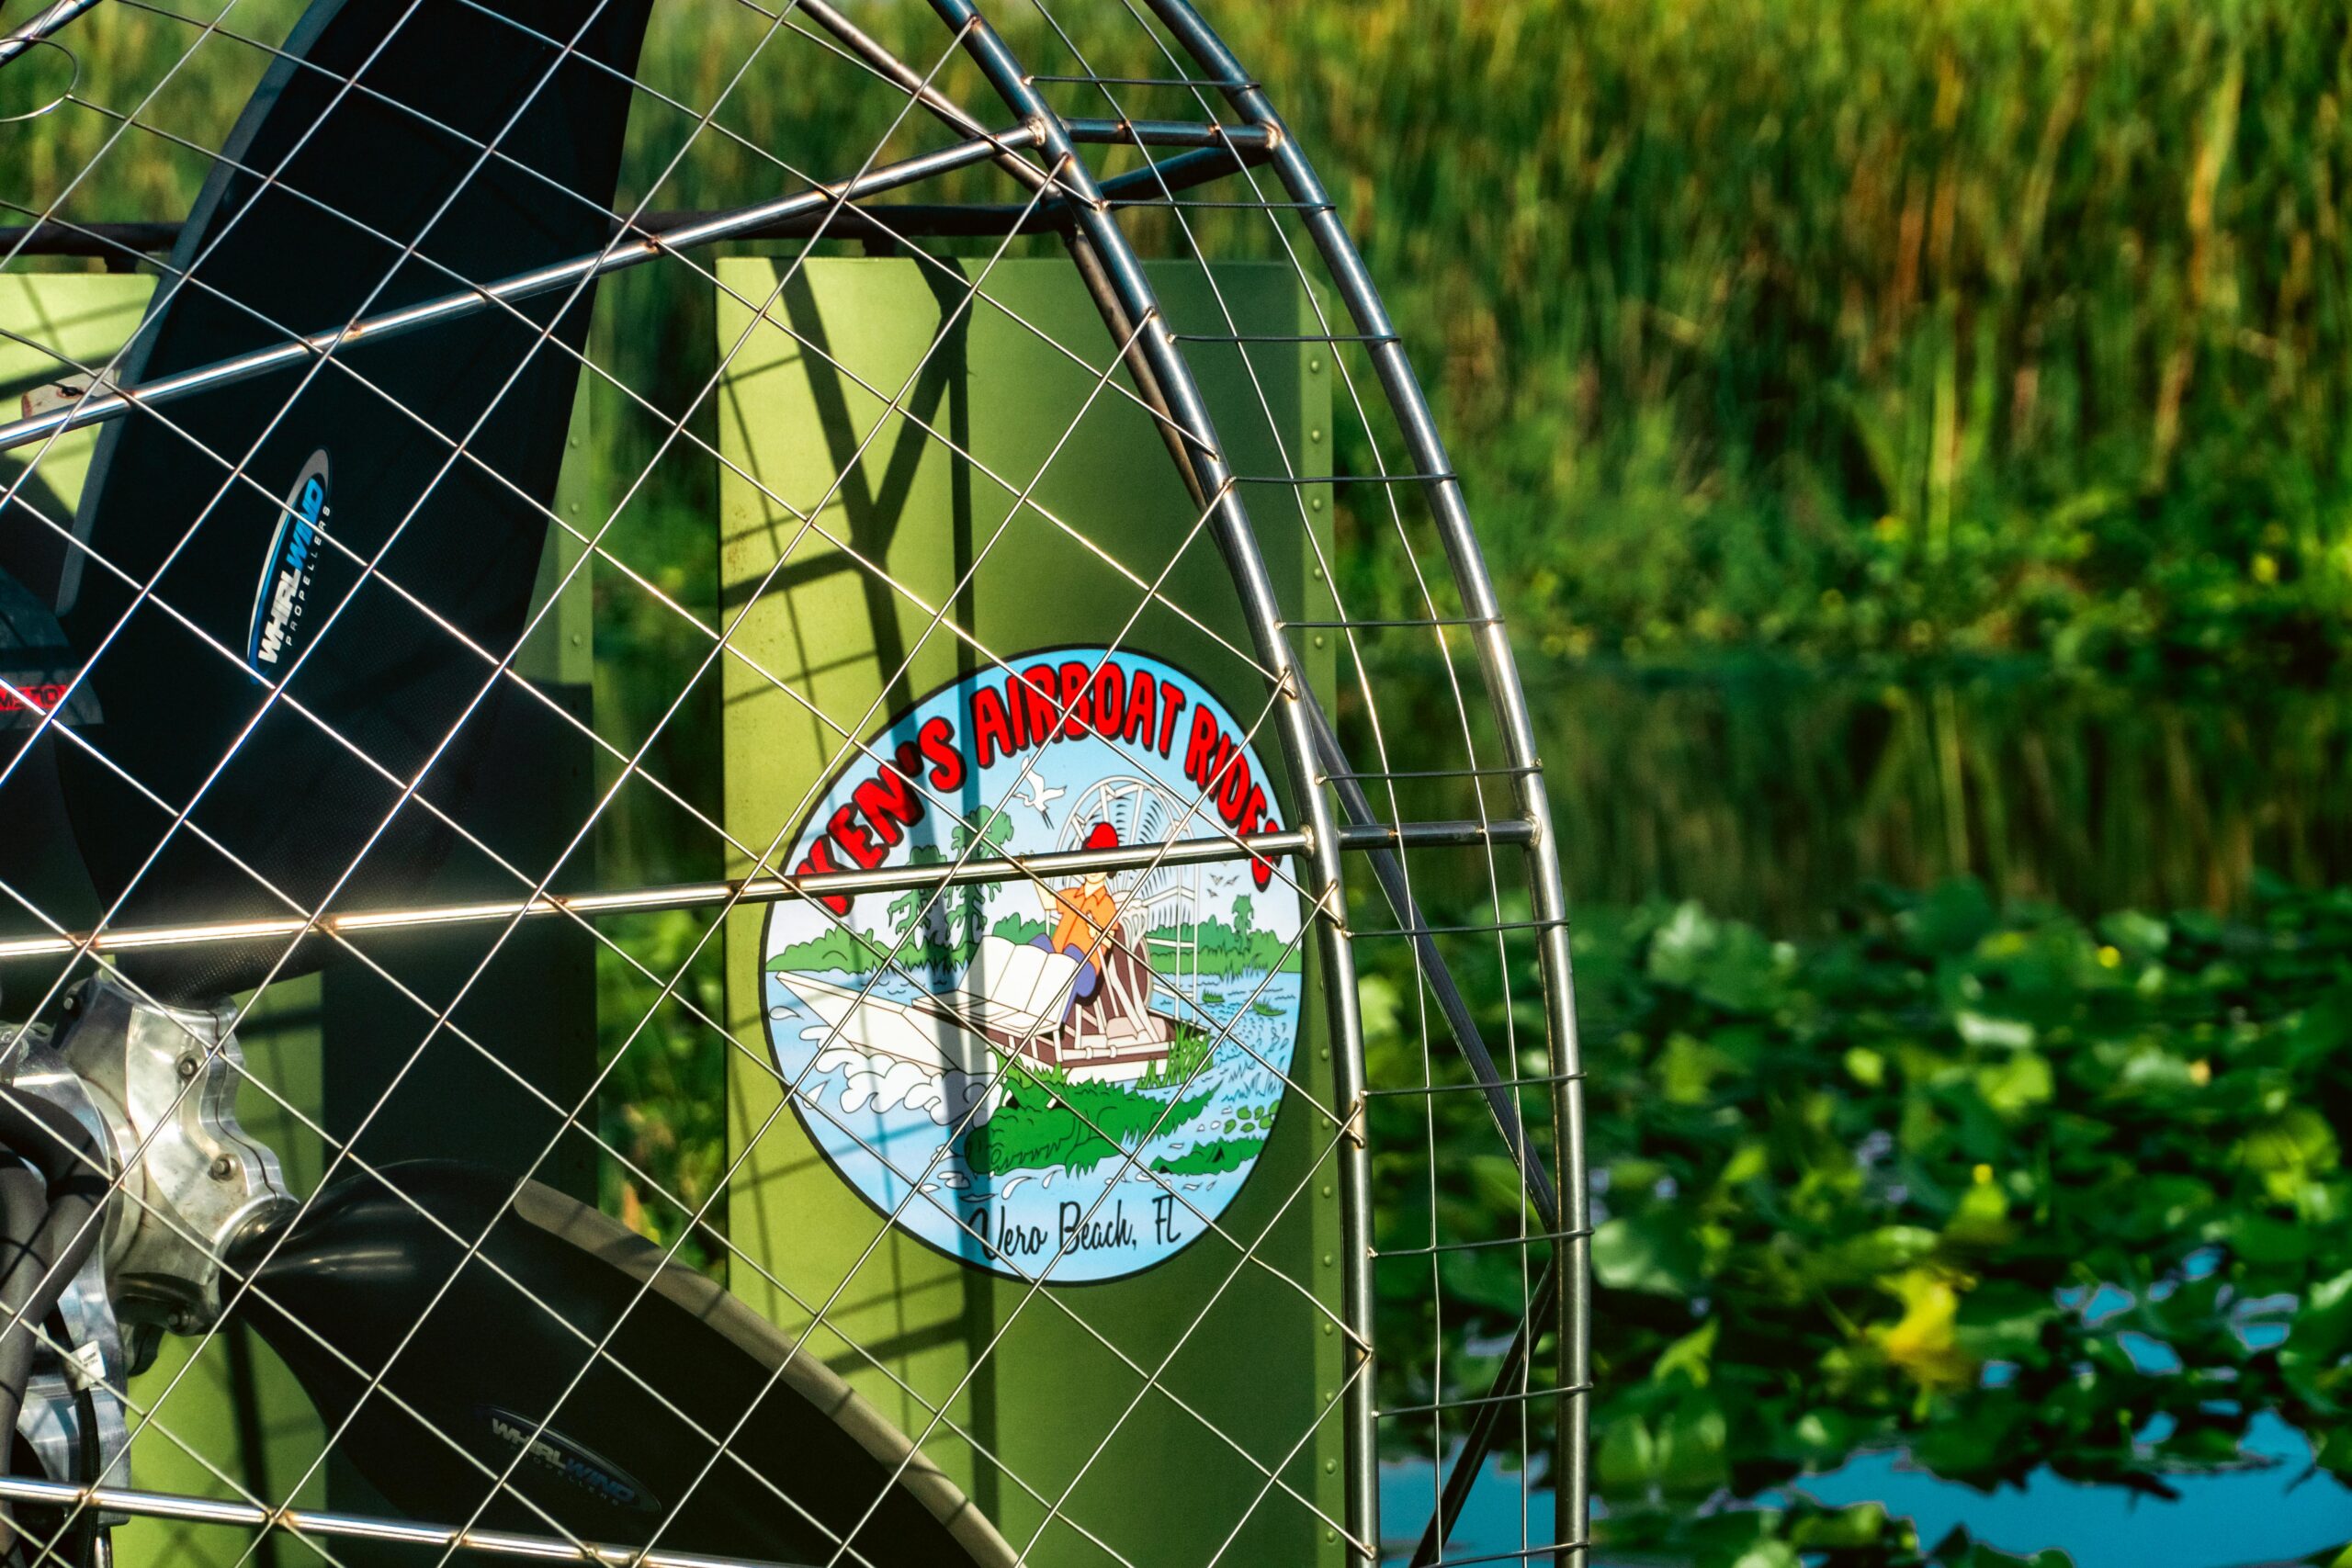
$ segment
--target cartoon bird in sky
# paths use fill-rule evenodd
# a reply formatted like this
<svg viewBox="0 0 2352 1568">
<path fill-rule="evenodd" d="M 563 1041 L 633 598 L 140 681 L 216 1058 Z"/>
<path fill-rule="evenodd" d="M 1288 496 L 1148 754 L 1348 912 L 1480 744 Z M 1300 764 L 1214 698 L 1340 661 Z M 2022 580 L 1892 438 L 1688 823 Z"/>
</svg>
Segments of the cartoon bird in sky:
<svg viewBox="0 0 2352 1568">
<path fill-rule="evenodd" d="M 1052 819 L 1047 808 L 1050 803 L 1068 794 L 1065 788 L 1046 785 L 1039 774 L 1033 771 L 1025 771 L 1023 775 L 1021 794 L 1024 803 L 1035 808 L 1045 822 L 1050 826 Z"/>
</svg>

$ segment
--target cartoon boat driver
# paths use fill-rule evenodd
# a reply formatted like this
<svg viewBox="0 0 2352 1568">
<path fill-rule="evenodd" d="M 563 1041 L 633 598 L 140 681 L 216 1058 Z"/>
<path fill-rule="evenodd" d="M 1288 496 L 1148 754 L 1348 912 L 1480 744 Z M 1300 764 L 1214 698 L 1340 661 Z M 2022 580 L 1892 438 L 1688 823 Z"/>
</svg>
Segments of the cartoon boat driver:
<svg viewBox="0 0 2352 1568">
<path fill-rule="evenodd" d="M 1079 882 L 1058 889 L 1044 889 L 1047 915 L 1057 921 L 1052 933 L 1033 938 L 1030 945 L 1077 959 L 1079 965 L 1065 1017 L 1094 995 L 1102 978 L 1094 952 L 1109 937 L 1118 918 L 1118 902 L 1108 887 L 1109 873 L 1089 870 Z M 1108 823 L 1098 821 L 1088 834 L 1082 848 L 1097 852 L 1119 847 L 1118 832 Z"/>
</svg>

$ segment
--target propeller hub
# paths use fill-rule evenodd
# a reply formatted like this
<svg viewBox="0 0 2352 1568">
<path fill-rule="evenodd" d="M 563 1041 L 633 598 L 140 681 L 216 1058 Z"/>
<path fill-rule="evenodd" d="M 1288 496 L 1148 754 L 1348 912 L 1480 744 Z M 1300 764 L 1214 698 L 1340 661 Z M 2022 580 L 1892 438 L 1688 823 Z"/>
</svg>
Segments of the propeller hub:
<svg viewBox="0 0 2352 1568">
<path fill-rule="evenodd" d="M 274 1152 L 243 1130 L 234 1108 L 244 1061 L 230 1025 L 233 1010 L 170 1008 L 141 998 L 106 977 L 94 977 L 76 991 L 55 1044 L 65 1063 L 79 1078 L 103 1122 L 119 1190 L 109 1208 L 104 1248 L 106 1276 L 119 1314 L 145 1350 L 160 1328 L 199 1334 L 218 1322 L 222 1313 L 226 1256 L 241 1235 L 296 1208 Z"/>
</svg>

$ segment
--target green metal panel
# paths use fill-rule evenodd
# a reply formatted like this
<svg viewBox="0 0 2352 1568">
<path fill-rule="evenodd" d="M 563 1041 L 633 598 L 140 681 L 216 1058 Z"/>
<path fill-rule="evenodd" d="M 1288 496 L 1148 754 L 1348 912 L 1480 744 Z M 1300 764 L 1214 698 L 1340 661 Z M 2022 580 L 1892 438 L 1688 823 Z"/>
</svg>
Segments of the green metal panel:
<svg viewBox="0 0 2352 1568">
<path fill-rule="evenodd" d="M 533 610 L 536 615 L 561 588 L 554 607 L 526 636 L 513 667 L 526 678 L 544 685 L 585 688 L 593 682 L 593 562 L 580 564 L 588 548 L 583 536 L 594 532 L 598 520 L 586 512 L 593 497 L 589 441 L 592 377 L 582 376 L 576 386 L 571 427 L 552 506 L 561 525 L 550 525 L 535 586 Z"/>
<path fill-rule="evenodd" d="M 50 345 L 85 364 L 103 363 L 124 342 L 141 319 L 155 281 L 152 276 L 129 274 L 0 274 L 0 320 L 8 323 L 12 336 L 0 339 L 0 393 L 6 394 L 0 417 L 16 418 L 17 400 L 33 381 L 69 375 L 71 368 L 32 344 Z M 85 428 L 29 450 L 39 460 L 39 480 L 69 506 L 77 500 L 96 438 L 96 430 Z M 0 456 L 0 486 L 15 480 L 29 454 L 21 450 Z"/>
<path fill-rule="evenodd" d="M 1012 261 L 987 272 L 988 300 L 963 313 L 959 277 L 917 260 L 734 258 L 719 264 L 721 585 L 727 621 L 750 603 L 725 668 L 726 822 L 737 840 L 780 855 L 806 840 L 816 791 L 853 759 L 829 717 L 867 740 L 931 692 L 1032 649 L 1114 644 L 1172 665 L 1247 728 L 1267 704 L 1226 570 L 1124 376 L 1094 396 L 1110 348 L 1101 319 L 1067 263 Z M 1182 1246 L 1125 1274 L 1100 1258 L 1055 1257 L 1056 1272 L 1102 1269 L 1098 1282 L 1030 1285 L 978 1239 L 915 1235 L 845 1181 L 838 1128 L 784 1105 L 775 1076 L 740 1055 L 729 1067 L 730 1155 L 749 1155 L 730 1190 L 730 1235 L 775 1281 L 738 1264 L 731 1288 L 810 1347 L 909 1429 L 1022 1548 L 1043 1528 L 1035 1562 L 1292 1562 L 1337 1559 L 1322 1517 L 1340 1517 L 1340 1338 L 1323 1312 L 1340 1301 L 1329 1051 L 1313 973 L 1305 976 L 1289 1092 L 1244 1181 Z M 1232 344 L 1188 344 L 1237 471 L 1259 477 L 1328 466 L 1329 389 L 1320 348 L 1252 344 L 1249 375 Z M 1281 335 L 1315 330 L 1294 273 L 1275 265 L 1218 267 L 1159 266 L 1151 279 L 1179 333 Z M 1329 528 L 1323 491 L 1265 486 L 1251 494 L 1277 591 L 1295 617 L 1331 615 L 1302 524 Z M 756 1060 L 786 1051 L 768 1033 L 765 915 L 737 914 L 728 930 L 729 1027 Z M 1311 677 L 1329 688 L 1329 651 L 1303 637 Z M 1259 731 L 1260 774 L 1281 773 L 1271 728 Z M 933 622 L 941 611 L 973 635 L 967 642 Z"/>
</svg>

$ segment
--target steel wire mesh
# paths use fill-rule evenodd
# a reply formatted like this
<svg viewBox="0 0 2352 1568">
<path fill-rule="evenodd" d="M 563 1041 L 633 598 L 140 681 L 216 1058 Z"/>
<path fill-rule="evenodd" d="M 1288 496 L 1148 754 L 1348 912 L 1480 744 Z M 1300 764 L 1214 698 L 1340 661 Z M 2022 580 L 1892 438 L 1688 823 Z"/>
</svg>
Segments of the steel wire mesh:
<svg viewBox="0 0 2352 1568">
<path fill-rule="evenodd" d="M 514 278 L 471 276 L 434 259 L 433 227 L 485 168 L 546 180 L 499 145 L 435 122 L 470 162 L 406 237 L 373 233 L 443 291 L 424 307 L 374 302 L 342 321 L 278 321 L 208 276 L 209 252 L 157 262 L 177 222 L 125 227 L 119 171 L 182 155 L 280 187 L 221 152 L 221 109 L 170 91 L 182 73 L 322 69 L 277 41 L 290 17 L 244 0 L 217 13 L 127 0 L 65 28 L 61 6 L 24 28 L 113 60 L 133 16 L 163 39 L 141 69 L 76 84 L 34 132 L 69 150 L 71 167 L 0 193 L 27 221 L 0 242 L 0 263 L 82 254 L 156 273 L 159 313 L 183 290 L 253 316 L 266 366 L 204 367 L 171 385 L 1 320 L 6 341 L 44 358 L 58 406 L 0 425 L 0 511 L 243 673 L 248 660 L 164 592 L 164 570 L 112 561 L 42 496 L 42 468 L 104 419 L 178 430 L 202 454 L 184 546 L 234 496 L 282 504 L 253 470 L 276 420 L 330 378 L 417 428 L 440 455 L 390 536 L 370 555 L 320 536 L 356 574 L 428 621 L 476 687 L 435 745 L 389 762 L 292 689 L 350 599 L 339 603 L 184 797 L 160 792 L 110 755 L 104 728 L 0 677 L 0 697 L 38 715 L 0 785 L 38 757 L 40 740 L 104 770 L 163 823 L 138 844 L 140 868 L 85 919 L 1 886 L 21 915 L 0 954 L 60 959 L 11 1016 L 54 1018 L 71 986 L 101 967 L 156 1002 L 135 957 L 198 944 L 266 950 L 232 1022 L 332 961 L 367 971 L 414 1009 L 417 1038 L 372 1108 L 331 1134 L 314 1108 L 250 1070 L 248 1081 L 328 1152 L 311 1202 L 345 1168 L 404 1201 L 472 1261 L 491 1233 L 465 1234 L 417 1202 L 356 1145 L 411 1072 L 436 1044 L 499 1073 L 553 1117 L 555 1132 L 517 1170 L 578 1140 L 667 1210 L 664 1266 L 708 1258 L 793 1303 L 807 1326 L 766 1386 L 748 1390 L 691 1482 L 639 1540 L 585 1541 L 517 1481 L 533 1444 L 593 1370 L 607 1367 L 662 1399 L 658 1371 L 621 1364 L 611 1350 L 650 1278 L 599 1337 L 507 1278 L 524 1309 L 547 1313 L 582 1352 L 545 1418 L 502 1468 L 433 1431 L 481 1484 L 416 1537 L 444 1562 L 460 1549 L 689 1562 L 663 1535 L 712 1472 L 731 1465 L 831 1542 L 831 1561 L 876 1561 L 732 1450 L 750 1418 L 808 1345 L 832 1327 L 892 1225 L 924 1202 L 986 1252 L 992 1244 L 951 1205 L 923 1196 L 978 1098 L 904 1188 L 869 1243 L 816 1295 L 722 1228 L 731 1188 L 791 1106 L 888 1167 L 894 1160 L 697 993 L 729 917 L 782 899 L 868 940 L 828 897 L 898 891 L 913 915 L 865 975 L 853 1006 L 922 979 L 914 948 L 958 878 L 993 871 L 1052 897 L 1090 863 L 985 854 L 1010 795 L 978 805 L 904 778 L 962 836 L 937 865 L 892 876 L 788 863 L 805 818 L 853 764 L 892 770 L 887 708 L 934 638 L 992 676 L 1024 677 L 963 610 L 1019 525 L 1089 553 L 1133 596 L 1077 691 L 1049 698 L 1049 733 L 1166 613 L 1260 682 L 1238 745 L 1272 750 L 1295 829 L 1277 838 L 1238 831 L 1218 810 L 1217 781 L 1203 783 L 1140 861 L 1104 860 L 1124 875 L 1192 859 L 1266 865 L 1305 915 L 1235 1012 L 1304 953 L 1322 990 L 1334 1060 L 1330 1099 L 1181 988 L 1173 1005 L 1212 1053 L 1141 1134 L 1148 1140 L 1216 1051 L 1254 1065 L 1308 1121 L 1311 1156 L 1252 1235 L 1136 1159 L 1132 1130 L 1069 1107 L 1120 1174 L 1158 1187 L 1235 1255 L 1158 1355 L 1135 1354 L 1057 1283 L 1063 1254 L 1012 1267 L 1017 1292 L 957 1380 L 910 1379 L 888 1354 L 834 1332 L 862 1372 L 891 1386 L 921 1412 L 887 1483 L 945 1439 L 1029 1501 L 1017 1558 L 1058 1527 L 1120 1563 L 1138 1559 L 1072 1506 L 1148 1399 L 1174 1404 L 1259 1478 L 1205 1561 L 1224 1561 L 1266 1509 L 1296 1510 L 1339 1551 L 1421 1562 L 1583 1558 L 1587 1309 L 1578 1084 L 1565 912 L 1525 703 L 1457 483 L 1411 371 L 1337 209 L 1272 103 L 1182 1 L 1028 5 L 988 15 L 940 0 L 928 24 L 749 2 L 654 17 L 654 37 L 718 18 L 686 83 L 629 76 L 634 144 L 621 189 L 606 199 L 560 188 L 609 227 L 604 250 Z M 281 708 L 373 776 L 390 807 L 315 896 L 298 895 L 206 829 L 207 795 Z M 549 919 L 650 991 L 634 1018 L 599 1021 L 611 1042 L 583 1093 L 550 1094 L 456 1015 L 526 921 Z M 1313 1418 L 1261 1450 L 1172 1385 L 1170 1369 L 1246 1272 L 1347 1348 Z M 509 637 L 485 645 L 390 564 L 409 522 L 477 476 L 507 494 L 573 553 Z M 1025 1476 L 955 1412 L 1032 1308 L 1126 1368 L 1136 1388 L 1066 1474 Z M 119 1474 L 6 1483 L 62 1518 L 43 1550 L 51 1557 L 92 1507 L 212 1518 L 341 1561 L 337 1544 L 388 1527 L 293 1505 L 358 1410 L 328 1432 L 302 1476 L 262 1496 L 166 1409 L 219 1329 L 206 1328 L 179 1372 L 131 1399 L 136 1421 L 199 1464 L 232 1503 L 142 1493 Z M 715 1178 L 681 1191 L 607 1133 L 599 1105 L 672 1031 L 775 1082 L 776 1102 Z M 795 500 L 724 451 L 710 426 L 731 368 L 758 333 L 777 335 L 875 406 L 814 501 Z M 509 692 L 599 759 L 603 777 L 586 811 L 526 863 L 504 850 L 434 770 Z M 1003 518 L 940 593 L 895 571 L 829 514 L 887 440 L 948 454 L 1002 499 Z M 918 627 L 864 705 L 834 705 L 767 663 L 741 630 L 814 548 Z M 924 378 L 986 312 L 1083 378 L 1028 472 L 1009 472 L 916 403 Z M 815 725 L 831 750 L 772 832 L 751 838 L 696 782 L 663 775 L 681 735 L 711 726 L 718 671 L 754 684 Z M 477 437 L 541 355 L 582 377 L 624 429 L 596 523 L 587 526 L 475 451 Z M 896 385 L 881 384 L 796 323 L 786 293 L 826 246 L 888 251 L 919 267 L 945 300 L 928 344 Z M 1124 560 L 1040 493 L 1098 405 L 1139 412 L 1168 448 L 1155 483 L 1188 494 L 1192 523 L 1157 565 Z M 681 664 L 620 722 L 592 720 L 519 671 L 533 638 L 594 569 L 600 627 L 654 621 Z M 650 498 L 707 494 L 714 475 L 790 519 L 789 540 L 733 604 L 705 608 L 631 535 Z M 498 315 L 535 335 L 470 428 L 447 431 L 369 378 L 375 342 L 455 319 Z M 697 380 L 651 368 L 598 282 L 641 269 L 669 300 L 691 289 L 752 322 Z M 502 897 L 352 903 L 352 888 L 400 885 L 382 849 L 396 821 L 427 820 L 500 879 Z M 194 840 L 234 868 L 248 897 L 206 931 L 122 915 L 166 851 Z M 735 863 L 743 875 L 632 885 L 595 862 L 616 820 L 657 809 L 696 856 Z M 1328 1163 L 1339 1169 L 1343 1260 L 1337 1294 L 1260 1255 Z M 1009 258 L 1061 256 L 1086 282 L 1103 332 L 1087 352 L 993 287 Z M 263 368 L 295 367 L 276 414 L 243 452 L 213 450 L 175 422 L 175 401 L 243 397 Z M 750 105 L 790 71 L 822 73 L 855 130 L 800 129 L 849 166 L 804 156 Z M 1447 1527 L 1490 1456 L 1509 1462 L 1518 1551 L 1446 1555 Z M 1247 332 L 1216 268 L 1263 257 L 1295 279 L 1316 330 Z M 421 993 L 370 942 L 407 927 L 458 928 L 471 965 L 452 997 Z M 1274 355 L 1328 357 L 1338 400 L 1313 450 L 1293 450 L 1276 405 Z M 1236 365 L 1248 395 L 1223 413 L 1262 425 L 1281 471 L 1237 473 L 1193 360 Z M 697 935 L 660 968 L 606 924 L 640 908 L 698 908 Z M 1418 599 L 1419 615 L 1350 616 L 1345 586 L 1364 575 L 1341 551 L 1380 555 Z M 699 248 L 756 235 L 781 243 L 781 270 L 763 298 L 733 288 Z M 1196 272 L 1222 331 L 1174 330 L 1146 254 Z M 1292 1472 L 1329 1419 L 1346 1436 L 1344 1505 L 1333 1509 Z M 1280 604 L 1264 556 L 1275 539 L 1308 558 L 1328 616 Z M 1185 601 L 1179 565 L 1215 554 L 1240 606 Z M 1488 1121 L 1477 1156 L 1506 1169 L 1472 1190 L 1455 1105 Z M 1045 1027 L 1050 1006 L 999 1056 L 981 1096 L 1001 1092 Z M 528 30 L 551 53 L 510 127 L 575 55 L 576 40 Z M 401 1403 L 389 1382 L 408 1337 L 377 1366 L 351 1364 L 368 1399 Z M 401 114 L 362 67 L 331 85 Z M 599 300 L 584 342 L 555 329 L 574 304 Z M 1387 1456 L 1413 1520 L 1383 1519 Z M 74 685 L 108 659 L 115 633 L 79 649 Z M 537 1537 L 495 1531 L 494 1505 L 532 1515 Z M 103 1173 L 124 1205 L 141 1150 Z M 1448 1258 L 1501 1258 L 1504 1273 L 1466 1278 Z M 479 17 L 522 28 L 503 9 L 464 0 Z M 341 220 L 333 192 L 291 197 Z"/>
</svg>

